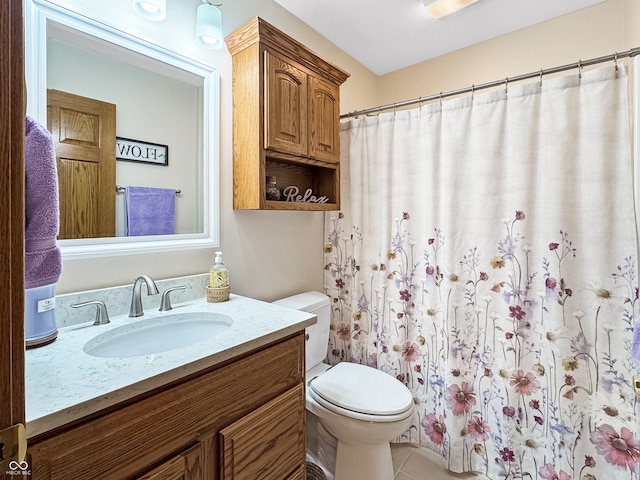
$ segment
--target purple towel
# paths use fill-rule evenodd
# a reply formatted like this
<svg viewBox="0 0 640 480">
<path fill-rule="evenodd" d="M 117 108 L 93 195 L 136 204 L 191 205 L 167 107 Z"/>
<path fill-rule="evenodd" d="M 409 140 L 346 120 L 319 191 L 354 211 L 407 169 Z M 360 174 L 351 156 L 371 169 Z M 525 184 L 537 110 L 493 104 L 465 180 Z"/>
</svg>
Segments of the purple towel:
<svg viewBox="0 0 640 480">
<path fill-rule="evenodd" d="M 174 234 L 175 206 L 175 199 L 176 191 L 172 189 L 130 186 L 125 189 L 126 218 L 126 236 Z"/>
<path fill-rule="evenodd" d="M 61 253 L 55 241 L 59 231 L 59 213 L 58 180 L 55 151 L 51 134 L 41 125 L 27 115 L 25 138 L 25 288 L 29 289 L 54 284 L 58 281 L 62 270 Z"/>
</svg>

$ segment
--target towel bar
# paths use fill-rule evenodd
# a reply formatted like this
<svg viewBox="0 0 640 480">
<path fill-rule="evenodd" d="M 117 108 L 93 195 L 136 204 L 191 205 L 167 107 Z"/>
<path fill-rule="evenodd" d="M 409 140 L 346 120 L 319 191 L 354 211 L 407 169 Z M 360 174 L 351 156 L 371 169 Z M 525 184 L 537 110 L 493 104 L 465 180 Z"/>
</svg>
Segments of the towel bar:
<svg viewBox="0 0 640 480">
<path fill-rule="evenodd" d="M 122 193 L 124 192 L 126 187 L 116 185 L 116 192 L 118 193 Z M 182 193 L 180 189 L 175 189 L 176 196 Z"/>
</svg>

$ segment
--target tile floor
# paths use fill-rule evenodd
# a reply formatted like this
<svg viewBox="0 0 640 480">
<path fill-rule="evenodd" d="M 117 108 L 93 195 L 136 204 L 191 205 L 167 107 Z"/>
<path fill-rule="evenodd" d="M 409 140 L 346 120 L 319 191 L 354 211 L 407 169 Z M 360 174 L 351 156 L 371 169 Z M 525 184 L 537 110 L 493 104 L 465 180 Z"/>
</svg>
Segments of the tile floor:
<svg viewBox="0 0 640 480">
<path fill-rule="evenodd" d="M 395 476 L 395 480 L 469 480 L 473 479 L 481 480 L 489 478 L 483 475 L 468 474 L 456 474 L 448 471 L 440 464 L 437 456 L 424 448 L 415 445 L 404 443 L 392 443 L 391 447 Z"/>
</svg>

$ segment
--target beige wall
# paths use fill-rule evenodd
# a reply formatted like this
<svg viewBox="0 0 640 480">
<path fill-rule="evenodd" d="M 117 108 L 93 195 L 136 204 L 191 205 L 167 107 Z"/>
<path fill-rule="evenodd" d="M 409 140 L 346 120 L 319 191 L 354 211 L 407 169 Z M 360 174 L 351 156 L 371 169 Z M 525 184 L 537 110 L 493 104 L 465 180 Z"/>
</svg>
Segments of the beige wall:
<svg viewBox="0 0 640 480">
<path fill-rule="evenodd" d="M 537 25 L 475 45 L 429 61 L 380 77 L 379 86 L 381 104 L 387 104 L 480 84 L 556 66 L 573 63 L 579 60 L 602 56 L 640 46 L 640 3 L 636 0 L 607 0 L 601 4 Z"/>
<path fill-rule="evenodd" d="M 112 0 L 105 2 L 90 0 L 54 0 L 59 4 L 104 20 L 132 33 L 179 52 L 218 65 L 220 69 L 220 213 L 221 249 L 230 272 L 232 292 L 269 301 L 305 290 L 323 290 L 323 214 L 318 212 L 233 211 L 232 206 L 232 132 L 231 57 L 226 48 L 216 51 L 203 50 L 194 44 L 195 11 L 201 0 L 167 0 L 167 20 L 160 23 L 141 20 L 131 11 L 130 0 Z M 223 33 L 228 34 L 256 15 L 273 24 L 308 46 L 321 56 L 349 72 L 351 76 L 341 89 L 343 112 L 377 103 L 377 77 L 271 0 L 244 0 L 223 3 Z M 213 249 L 147 255 L 66 261 L 56 293 L 62 293 L 131 283 L 138 274 L 146 273 L 157 279 L 207 272 L 213 259 Z"/>
<path fill-rule="evenodd" d="M 198 156 L 202 135 L 198 112 L 202 111 L 202 88 L 194 85 L 176 81 L 165 76 L 156 74 L 125 62 L 115 60 L 85 49 L 49 39 L 47 46 L 47 87 L 98 100 L 116 105 L 116 136 L 143 140 L 169 145 L 169 165 L 162 167 L 134 162 L 116 162 L 116 186 L 143 185 L 182 190 L 175 204 L 175 232 L 184 234 L 203 231 L 198 178 L 199 167 Z M 116 236 L 126 236 L 124 194 L 116 194 Z M 172 119 L 164 122 L 158 119 Z"/>
<path fill-rule="evenodd" d="M 468 86 L 623 50 L 640 45 L 640 6 L 638 0 L 610 0 L 585 10 L 468 48 L 382 77 L 377 77 L 270 0 L 238 0 L 222 5 L 225 35 L 257 14 L 304 43 L 320 55 L 352 74 L 341 90 L 342 113 Z M 231 60 L 228 51 L 207 52 L 200 49 L 192 42 L 195 9 L 201 0 L 168 0 L 168 19 L 162 24 L 139 21 L 128 13 L 130 0 L 95 2 L 91 0 L 55 0 L 93 13 L 114 23 L 130 22 L 128 28 L 161 44 L 219 65 L 221 69 L 221 143 L 220 147 L 221 209 L 221 248 L 231 272 L 232 292 L 267 300 L 309 289 L 322 289 L 323 261 L 323 214 L 303 212 L 266 212 L 236 211 L 232 210 Z M 207 271 L 213 251 L 191 251 L 177 253 L 66 262 L 58 291 L 64 292 L 130 283 L 137 274 L 146 273 L 157 279 Z"/>
</svg>

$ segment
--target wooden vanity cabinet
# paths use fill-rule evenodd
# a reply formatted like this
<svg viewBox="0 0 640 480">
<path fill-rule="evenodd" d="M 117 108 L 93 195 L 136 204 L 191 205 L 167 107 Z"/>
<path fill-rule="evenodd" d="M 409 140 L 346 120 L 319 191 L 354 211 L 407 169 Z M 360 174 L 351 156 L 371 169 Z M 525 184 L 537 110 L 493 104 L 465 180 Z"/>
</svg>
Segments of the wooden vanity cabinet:
<svg viewBox="0 0 640 480">
<path fill-rule="evenodd" d="M 30 440 L 28 450 L 28 458 L 33 480 L 131 479 L 142 480 L 283 480 L 304 479 L 305 457 L 304 338 L 301 333 L 218 367 L 212 368 L 166 387 L 155 390 L 141 397 L 113 407 L 106 411 Z"/>
<path fill-rule="evenodd" d="M 233 123 L 234 145 L 234 209 L 338 210 L 340 205 L 339 198 L 340 153 L 339 134 L 340 125 L 339 87 L 350 75 L 319 57 L 295 40 L 261 19 L 256 17 L 227 37 L 226 42 L 233 58 Z M 328 196 L 328 203 L 274 201 L 266 199 L 266 176 L 275 176 L 280 190 L 292 185 L 303 196 L 309 188 L 315 197 Z"/>
</svg>

